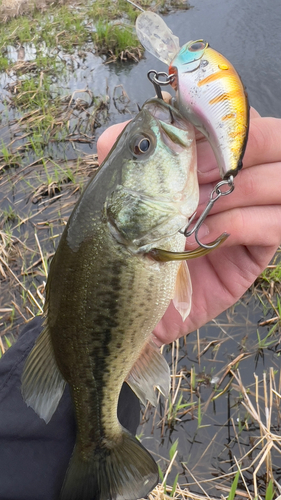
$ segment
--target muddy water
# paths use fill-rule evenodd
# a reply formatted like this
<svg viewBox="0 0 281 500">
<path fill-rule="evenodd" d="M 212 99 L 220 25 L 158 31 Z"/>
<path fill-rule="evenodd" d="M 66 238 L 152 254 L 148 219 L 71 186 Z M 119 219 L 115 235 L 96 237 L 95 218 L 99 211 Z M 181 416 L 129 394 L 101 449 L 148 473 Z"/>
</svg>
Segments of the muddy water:
<svg viewBox="0 0 281 500">
<path fill-rule="evenodd" d="M 199 400 L 202 408 L 202 421 L 198 426 L 198 409 L 183 414 L 180 420 L 169 426 L 160 420 L 165 410 L 165 403 L 161 402 L 156 414 L 150 409 L 146 410 L 139 432 L 144 434 L 143 442 L 153 453 L 165 472 L 171 444 L 179 437 L 178 455 L 168 480 L 170 485 L 178 472 L 180 485 L 189 484 L 191 489 L 202 494 L 202 488 L 210 494 L 220 496 L 223 480 L 218 480 L 216 485 L 209 481 L 230 471 L 235 459 L 247 453 L 258 433 L 257 425 L 247 417 L 247 412 L 240 402 L 239 388 L 235 383 L 213 402 L 208 401 L 227 364 L 242 352 L 248 352 L 250 356 L 241 361 L 240 368 L 243 383 L 254 393 L 254 370 L 262 381 L 263 371 L 273 367 L 280 376 L 280 361 L 278 349 L 268 348 L 258 351 L 257 322 L 273 314 L 269 308 L 261 306 L 258 298 L 248 294 L 240 304 L 200 330 L 200 350 L 211 342 L 211 347 L 198 358 L 198 342 L 197 333 L 190 334 L 186 345 L 181 340 L 178 369 L 184 376 L 180 391 L 186 404 L 197 405 Z M 165 20 L 174 33 L 178 35 L 182 44 L 191 39 L 204 38 L 216 49 L 224 54 L 234 64 L 241 76 L 249 94 L 250 103 L 264 116 L 269 115 L 281 117 L 281 68 L 280 47 L 281 3 L 276 0 L 256 0 L 252 2 L 241 0 L 193 0 L 191 9 L 170 14 Z M 67 76 L 54 82 L 54 88 L 61 87 L 69 94 L 88 89 L 96 96 L 107 97 L 108 106 L 106 115 L 94 132 L 93 141 L 62 145 L 53 143 L 49 150 L 55 160 L 74 161 L 84 154 L 93 154 L 96 149 L 96 139 L 108 125 L 128 119 L 137 112 L 137 106 L 153 95 L 153 88 L 145 76 L 149 69 L 166 70 L 165 66 L 148 54 L 140 63 L 105 65 L 103 59 L 95 56 L 92 47 L 86 47 L 84 57 L 77 53 L 72 57 L 60 52 L 61 58 L 69 68 Z M 14 235 L 23 239 L 32 249 L 37 246 L 29 235 L 37 228 L 42 247 L 50 254 L 54 251 L 59 235 L 75 201 L 71 191 L 64 197 L 49 205 L 44 200 L 34 203 L 34 193 L 46 175 L 44 167 L 28 168 L 16 184 L 4 179 L 0 186 L 0 210 L 6 209 L 12 204 L 22 219 L 28 215 L 31 219 L 14 230 Z M 20 291 L 1 283 L 0 307 L 8 307 L 12 298 L 16 301 Z M 5 87 L 13 78 L 3 74 L 0 81 L 2 98 L 1 111 L 5 113 L 6 107 L 2 99 L 10 93 Z M 277 453 L 272 457 L 276 480 L 280 481 L 281 469 L 281 456 Z M 10 128 L 3 123 L 1 138 L 7 144 L 13 137 Z M 45 279 L 40 271 L 36 276 L 25 280 L 27 288 L 35 280 L 35 288 Z M 190 395 L 190 371 L 192 367 L 195 373 L 196 389 L 194 396 Z M 276 410 L 273 416 L 274 430 L 280 433 L 280 415 Z M 35 48 L 31 46 L 25 47 L 25 58 L 33 60 Z M 167 348 L 165 354 L 173 367 L 175 360 L 174 354 Z M 10 60 L 17 60 L 19 56 L 15 48 L 10 47 Z M 259 327 L 259 334 L 264 338 L 268 331 L 268 327 Z M 245 472 L 249 487 L 252 492 L 251 473 Z M 87 100 L 89 96 L 83 91 L 74 95 Z M 262 466 L 260 473 L 261 494 L 264 483 Z M 89 171 L 85 168 L 79 175 L 87 179 Z M 20 276 L 20 265 L 13 267 L 16 274 Z M 195 483 L 192 474 L 201 482 L 201 486 Z M 11 111 L 10 119 L 17 116 L 16 111 Z M 31 152 L 27 164 L 35 159 Z M 229 380 L 228 376 L 221 387 L 226 387 Z M 246 466 L 253 457 L 244 459 Z M 17 220 L 13 227 L 19 226 Z"/>
</svg>

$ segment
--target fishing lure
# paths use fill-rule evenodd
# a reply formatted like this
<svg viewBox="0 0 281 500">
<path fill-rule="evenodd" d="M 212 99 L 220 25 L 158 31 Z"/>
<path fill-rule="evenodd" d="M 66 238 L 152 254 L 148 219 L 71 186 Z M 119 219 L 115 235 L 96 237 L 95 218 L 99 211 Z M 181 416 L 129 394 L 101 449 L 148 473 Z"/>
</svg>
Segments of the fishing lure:
<svg viewBox="0 0 281 500">
<path fill-rule="evenodd" d="M 169 66 L 169 74 L 153 72 L 155 75 L 153 80 L 156 84 L 163 85 L 170 84 L 176 92 L 175 105 L 184 117 L 188 119 L 194 126 L 204 134 L 210 143 L 215 154 L 222 179 L 226 179 L 231 176 L 235 176 L 241 167 L 247 139 L 249 120 L 249 108 L 247 95 L 240 77 L 231 63 L 221 54 L 209 46 L 208 42 L 202 40 L 190 41 L 180 48 L 178 39 L 167 26 L 161 17 L 154 13 L 148 11 L 140 14 L 137 19 L 136 29 L 139 40 L 146 49 L 156 57 Z M 166 74 L 166 80 L 159 80 L 159 76 L 164 78 Z"/>
<path fill-rule="evenodd" d="M 171 62 L 169 68 L 169 75 L 172 75 L 171 85 L 177 91 L 177 104 L 182 115 L 207 137 L 215 154 L 222 179 L 231 176 L 235 176 L 241 167 L 248 134 L 249 109 L 247 95 L 239 75 L 229 61 L 221 54 L 213 49 L 204 40 L 190 41 L 183 46 Z"/>
<path fill-rule="evenodd" d="M 209 46 L 208 42 L 202 40 L 190 41 L 180 48 L 179 40 L 168 27 L 159 15 L 145 10 L 137 17 L 136 29 L 139 40 L 146 49 L 160 60 L 169 66 L 168 74 L 164 72 L 149 71 L 148 76 L 155 87 L 159 98 L 161 94 L 161 85 L 171 85 L 176 92 L 176 97 L 173 101 L 174 106 L 179 109 L 181 114 L 206 136 L 214 152 L 222 180 L 215 188 L 210 197 L 208 205 L 192 230 L 185 229 L 185 235 L 189 236 L 194 232 L 198 243 L 205 248 L 211 248 L 199 242 L 197 233 L 203 221 L 211 209 L 215 201 L 221 196 L 231 193 L 234 188 L 234 178 L 242 167 L 242 160 L 246 147 L 249 125 L 249 107 L 247 95 L 241 79 L 232 64 L 221 54 Z M 217 242 L 213 242 L 212 247 L 217 246 Z M 226 189 L 221 187 L 225 185 Z"/>
</svg>

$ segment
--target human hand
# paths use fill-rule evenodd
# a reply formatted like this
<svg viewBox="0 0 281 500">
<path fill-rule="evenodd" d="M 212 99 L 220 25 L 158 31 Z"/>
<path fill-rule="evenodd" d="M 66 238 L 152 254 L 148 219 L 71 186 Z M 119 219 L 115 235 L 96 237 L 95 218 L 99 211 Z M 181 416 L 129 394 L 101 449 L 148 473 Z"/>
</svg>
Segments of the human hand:
<svg viewBox="0 0 281 500">
<path fill-rule="evenodd" d="M 214 240 L 223 232 L 229 232 L 230 236 L 221 247 L 202 257 L 188 262 L 193 288 L 191 315 L 183 322 L 179 314 L 171 303 L 162 319 L 153 332 L 162 343 L 169 343 L 179 337 L 197 329 L 235 303 L 255 280 L 270 261 L 281 242 L 281 119 L 271 118 L 261 118 L 257 111 L 251 109 L 251 117 L 248 144 L 243 162 L 243 168 L 235 179 L 235 189 L 233 193 L 218 200 L 199 231 L 199 238 L 204 244 Z M 198 161 L 198 174 L 200 189 L 200 199 L 197 213 L 198 217 L 202 212 L 212 190 L 220 179 L 219 172 L 214 155 L 207 140 L 201 137 L 197 143 Z M 99 160 L 102 161 L 127 122 L 109 127 L 98 140 L 98 150 Z M 198 245 L 189 237 L 186 243 L 186 249 L 191 250 Z"/>
</svg>

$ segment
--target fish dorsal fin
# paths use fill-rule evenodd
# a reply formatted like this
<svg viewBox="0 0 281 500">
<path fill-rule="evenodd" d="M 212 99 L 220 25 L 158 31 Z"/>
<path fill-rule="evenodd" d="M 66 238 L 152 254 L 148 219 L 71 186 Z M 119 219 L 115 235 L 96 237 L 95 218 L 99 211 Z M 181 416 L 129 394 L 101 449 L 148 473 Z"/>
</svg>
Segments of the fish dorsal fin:
<svg viewBox="0 0 281 500">
<path fill-rule="evenodd" d="M 183 320 L 184 321 L 190 313 L 192 300 L 192 284 L 188 267 L 186 261 L 182 261 L 180 266 L 178 272 L 176 280 L 175 293 L 173 300 L 174 305 L 177 310 L 180 314 Z"/>
<path fill-rule="evenodd" d="M 46 325 L 36 342 L 26 361 L 22 377 L 22 395 L 27 405 L 32 407 L 37 414 L 48 423 L 56 409 L 65 388 L 65 382 L 58 368 L 56 363 L 50 338 Z"/>
<path fill-rule="evenodd" d="M 164 397 L 168 398 L 170 387 L 170 370 L 168 365 L 161 353 L 159 349 L 153 341 L 154 340 L 149 340 L 145 345 L 138 359 L 134 365 L 126 379 L 126 381 L 131 388 L 143 403 L 145 405 L 147 399 L 152 405 L 157 406 L 157 397 L 153 387 L 157 387 Z"/>
</svg>

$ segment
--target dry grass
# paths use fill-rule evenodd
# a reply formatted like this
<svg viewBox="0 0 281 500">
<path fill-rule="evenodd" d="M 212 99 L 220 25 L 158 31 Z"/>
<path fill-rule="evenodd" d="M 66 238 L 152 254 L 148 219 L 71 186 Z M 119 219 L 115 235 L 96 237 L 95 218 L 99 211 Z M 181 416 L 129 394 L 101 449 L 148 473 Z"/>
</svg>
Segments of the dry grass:
<svg viewBox="0 0 281 500">
<path fill-rule="evenodd" d="M 18 16 L 23 15 L 30 13 L 35 9 L 39 10 L 43 12 L 47 9 L 49 5 L 53 5 L 55 4 L 60 5 L 69 4 L 77 4 L 79 1 L 71 0 L 19 0 L 2 0 L 0 7 L 0 21 L 5 22 L 10 19 Z"/>
<path fill-rule="evenodd" d="M 248 390 L 243 384 L 239 371 L 233 375 L 238 385 L 238 390 L 241 391 L 243 398 L 242 404 L 255 423 L 259 426 L 260 434 L 256 436 L 255 442 L 249 452 L 238 459 L 237 463 L 239 466 L 242 479 L 243 473 L 254 467 L 253 477 L 254 491 L 255 498 L 260 498 L 257 477 L 262 466 L 264 466 L 266 477 L 266 483 L 268 484 L 270 480 L 274 483 L 279 491 L 280 486 L 274 478 L 272 452 L 272 447 L 276 450 L 281 461 L 281 436 L 278 432 L 280 425 L 281 382 L 280 371 L 277 375 L 271 367 L 268 373 L 264 372 L 262 381 L 254 373 L 255 381 L 255 391 Z M 248 468 L 243 466 L 244 461 L 250 454 L 253 458 L 251 464 Z"/>
<path fill-rule="evenodd" d="M 44 298 L 44 288 L 47 277 L 49 263 L 55 251 L 60 235 L 88 177 L 92 175 L 98 164 L 96 155 L 88 155 L 81 159 L 58 163 L 46 158 L 42 158 L 18 170 L 7 178 L 5 174 L 0 181 L 0 188 L 4 198 L 9 200 L 11 185 L 17 193 L 18 210 L 11 202 L 10 209 L 0 215 L 0 279 L 1 285 L 0 308 L 0 337 L 6 336 L 16 338 L 20 325 L 31 319 L 36 315 L 42 313 Z M 5 349 L 9 346 L 4 343 Z"/>
<path fill-rule="evenodd" d="M 6 280 L 7 276 L 5 269 L 7 267 L 7 263 L 9 256 L 10 251 L 13 240 L 12 237 L 8 236 L 4 231 L 0 230 L 0 275 Z"/>
<path fill-rule="evenodd" d="M 179 485 L 177 485 L 176 490 L 171 498 L 170 494 L 173 488 L 167 485 L 165 489 L 161 483 L 148 495 L 149 500 L 169 500 L 173 499 L 178 500 L 218 500 L 218 498 L 212 497 L 208 495 L 204 495 L 196 494 L 192 493 L 189 489 L 184 489 Z"/>
<path fill-rule="evenodd" d="M 174 490 L 173 499 L 208 499 L 227 498 L 231 491 L 237 470 L 240 474 L 236 494 L 238 498 L 252 500 L 272 499 L 281 494 L 278 478 L 281 460 L 281 439 L 280 435 L 281 421 L 281 374 L 278 359 L 278 352 L 279 335 L 275 334 L 275 361 L 271 358 L 272 366 L 261 375 L 248 376 L 251 369 L 245 370 L 245 364 L 254 365 L 255 350 L 260 349 L 260 343 L 251 344 L 251 349 L 245 349 L 250 346 L 245 342 L 242 351 L 229 362 L 225 363 L 218 352 L 226 350 L 229 339 L 233 343 L 234 338 L 229 335 L 229 324 L 216 323 L 221 332 L 214 341 L 202 339 L 197 331 L 197 341 L 193 335 L 192 345 L 187 337 L 186 346 L 183 341 L 175 341 L 166 355 L 170 358 L 171 378 L 171 399 L 165 402 L 159 397 L 159 406 L 153 411 L 148 404 L 143 415 L 144 434 L 147 435 L 146 424 L 153 420 L 148 426 L 155 439 L 164 440 L 170 435 L 179 436 L 181 441 L 185 439 L 199 441 L 206 439 L 204 427 L 211 425 L 213 405 L 221 401 L 220 405 L 227 406 L 225 413 L 229 415 L 224 423 L 220 415 L 214 419 L 215 428 L 213 437 L 205 443 L 204 451 L 189 462 L 181 462 L 188 459 L 183 450 L 189 450 L 184 446 L 176 451 L 171 462 L 159 452 L 154 454 L 166 471 L 164 479 L 149 496 L 150 500 L 167 500 Z M 195 368 L 183 366 L 182 361 L 186 348 L 188 355 L 204 363 L 209 359 L 209 365 L 219 363 L 220 368 L 212 382 L 208 372 L 195 373 Z M 214 453 L 219 459 L 216 472 L 213 465 L 209 470 L 210 460 Z M 241 349 L 243 322 L 237 338 Z M 176 472 L 180 473 L 177 486 L 173 483 Z M 200 461 L 207 466 L 205 472 L 200 465 Z M 229 322 L 233 321 L 234 316 L 229 313 Z M 275 493 L 271 494 L 271 480 Z M 185 481 L 184 477 L 188 477 L 188 485 Z M 239 372 L 240 365 L 244 376 Z M 181 434 L 184 425 L 186 432 Z M 169 477 L 172 468 L 174 472 Z M 263 349 L 269 348 L 264 344 Z M 227 435 L 232 437 L 227 440 Z"/>
<path fill-rule="evenodd" d="M 187 469 L 194 484 L 202 490 L 202 494 L 192 493 L 192 481 L 187 489 L 178 484 L 171 498 L 170 494 L 173 486 L 167 486 L 164 481 L 155 488 L 149 496 L 149 500 L 166 500 L 170 498 L 183 500 L 187 499 L 200 500 L 215 500 L 219 497 L 208 496 L 207 490 L 210 483 L 214 484 L 221 498 L 227 498 L 230 493 L 235 475 L 238 470 L 240 474 L 239 485 L 236 490 L 236 494 L 240 499 L 257 500 L 265 499 L 265 486 L 262 493 L 260 488 L 261 480 L 258 476 L 262 476 L 266 486 L 272 481 L 276 496 L 281 494 L 281 488 L 274 476 L 273 466 L 272 449 L 276 451 L 281 461 L 281 438 L 279 433 L 281 418 L 280 408 L 281 398 L 281 382 L 280 373 L 276 374 L 271 367 L 268 373 L 265 373 L 261 381 L 255 374 L 254 390 L 244 387 L 239 371 L 231 372 L 233 379 L 232 390 L 238 393 L 241 400 L 241 404 L 245 409 L 251 420 L 259 430 L 253 442 L 251 449 L 246 453 L 242 453 L 244 446 L 240 442 L 241 455 L 234 458 L 235 466 L 231 466 L 228 473 L 219 475 L 212 479 L 206 477 L 205 481 L 201 478 L 197 480 L 191 470 Z M 232 419 L 233 430 L 239 445 L 240 438 L 237 431 L 237 427 Z M 275 424 L 278 419 L 279 425 Z M 253 488 L 249 486 L 252 482 Z"/>
</svg>

